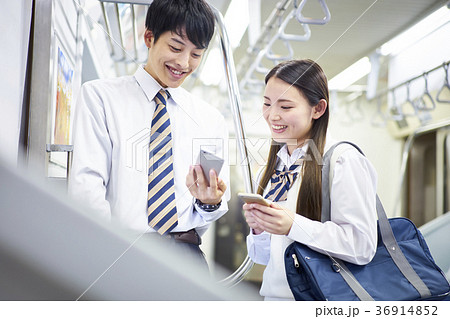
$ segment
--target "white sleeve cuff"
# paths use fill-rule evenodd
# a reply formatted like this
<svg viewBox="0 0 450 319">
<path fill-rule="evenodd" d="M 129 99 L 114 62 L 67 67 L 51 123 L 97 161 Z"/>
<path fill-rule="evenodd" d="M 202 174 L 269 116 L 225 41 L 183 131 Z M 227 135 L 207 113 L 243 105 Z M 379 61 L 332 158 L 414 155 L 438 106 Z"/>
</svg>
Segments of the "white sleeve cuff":
<svg viewBox="0 0 450 319">
<path fill-rule="evenodd" d="M 224 215 L 228 210 L 228 206 L 226 201 L 222 200 L 221 206 L 216 210 L 211 212 L 208 212 L 202 209 L 195 202 L 195 198 L 194 201 L 194 210 L 201 216 L 203 220 L 209 223 L 214 221 L 218 219 Z"/>
</svg>

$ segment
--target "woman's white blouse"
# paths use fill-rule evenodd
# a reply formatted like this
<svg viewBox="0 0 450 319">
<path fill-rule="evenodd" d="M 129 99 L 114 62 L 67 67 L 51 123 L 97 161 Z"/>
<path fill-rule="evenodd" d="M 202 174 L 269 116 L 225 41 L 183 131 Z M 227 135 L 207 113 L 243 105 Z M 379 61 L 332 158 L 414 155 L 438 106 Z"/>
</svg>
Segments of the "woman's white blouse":
<svg viewBox="0 0 450 319">
<path fill-rule="evenodd" d="M 351 149 L 344 152 L 336 161 L 330 195 L 331 201 L 331 221 L 323 223 L 311 220 L 300 215 L 296 214 L 292 227 L 288 235 L 274 235 L 264 232 L 258 236 L 251 233 L 247 238 L 248 255 L 255 263 L 267 265 L 264 274 L 262 287 L 260 293 L 268 299 L 294 299 L 286 279 L 284 261 L 284 252 L 288 245 L 294 241 L 304 244 L 312 249 L 355 264 L 366 264 L 372 259 L 376 251 L 377 241 L 376 189 L 377 181 L 377 173 L 369 161 L 355 149 Z M 285 146 L 278 151 L 279 164 L 277 168 L 281 169 L 285 166 L 289 166 L 306 153 L 307 145 L 289 155 Z M 297 196 L 301 183 L 300 173 L 288 193 L 288 199 L 284 202 L 277 202 L 283 207 L 292 211 L 296 209 Z M 265 193 L 270 189 L 270 181 L 266 188 Z M 333 143 L 326 146 L 327 150 Z"/>
</svg>

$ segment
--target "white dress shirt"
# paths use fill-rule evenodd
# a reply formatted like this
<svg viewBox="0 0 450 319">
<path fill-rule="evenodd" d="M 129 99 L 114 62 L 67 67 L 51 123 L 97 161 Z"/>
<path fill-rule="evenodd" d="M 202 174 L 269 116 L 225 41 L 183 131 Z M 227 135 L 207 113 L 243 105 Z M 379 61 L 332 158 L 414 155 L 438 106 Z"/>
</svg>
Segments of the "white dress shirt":
<svg viewBox="0 0 450 319">
<path fill-rule="evenodd" d="M 331 189 L 331 221 L 323 223 L 311 220 L 298 214 L 295 215 L 293 224 L 288 235 L 275 235 L 264 232 L 258 235 L 250 234 L 247 238 L 248 255 L 255 263 L 267 265 L 263 277 L 263 281 L 260 293 L 267 300 L 294 300 L 286 278 L 284 260 L 284 253 L 288 245 L 295 241 L 305 244 L 312 249 L 355 264 L 367 264 L 376 253 L 377 237 L 376 192 L 377 174 L 370 162 L 354 148 L 344 152 L 336 161 Z M 289 166 L 305 154 L 308 146 L 306 145 L 302 148 L 296 149 L 290 157 L 286 146 L 282 147 L 278 153 L 278 169 Z M 291 211 L 296 211 L 297 196 L 301 183 L 301 175 L 300 173 L 289 190 L 287 200 L 277 204 Z M 270 190 L 270 180 L 264 192 L 264 195 Z M 335 143 L 327 143 L 326 150 Z M 301 165 L 296 171 L 301 171 Z"/>
<path fill-rule="evenodd" d="M 69 193 L 81 203 L 86 205 L 103 218 L 131 230 L 139 232 L 154 232 L 148 225 L 147 214 L 148 173 L 150 132 L 152 117 L 156 106 L 153 98 L 162 87 L 140 66 L 134 75 L 110 79 L 87 82 L 82 86 L 77 102 L 73 133 L 74 141 L 73 163 L 69 181 Z M 195 164 L 200 148 L 209 151 L 226 160 L 219 176 L 229 186 L 228 145 L 228 134 L 224 118 L 216 109 L 191 94 L 182 88 L 167 88 L 170 97 L 166 103 L 171 122 L 174 168 L 174 178 L 178 223 L 173 232 L 185 231 L 195 228 L 201 236 L 211 223 L 221 217 L 228 209 L 227 202 L 231 195 L 228 187 L 220 208 L 213 212 L 206 212 L 197 207 L 185 183 L 190 165 Z"/>
</svg>

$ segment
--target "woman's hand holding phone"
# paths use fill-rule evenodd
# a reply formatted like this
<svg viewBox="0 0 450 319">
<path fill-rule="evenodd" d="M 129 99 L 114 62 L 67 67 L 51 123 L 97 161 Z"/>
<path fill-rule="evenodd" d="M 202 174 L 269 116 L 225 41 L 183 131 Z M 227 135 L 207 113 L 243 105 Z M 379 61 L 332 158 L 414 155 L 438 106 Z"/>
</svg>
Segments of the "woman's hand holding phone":
<svg viewBox="0 0 450 319">
<path fill-rule="evenodd" d="M 294 221 L 295 214 L 288 210 L 273 202 L 269 202 L 265 200 L 269 205 L 269 206 L 263 202 L 256 202 L 261 200 L 250 196 L 244 196 L 239 193 L 239 197 L 243 199 L 246 203 L 243 207 L 247 223 L 253 230 L 255 234 L 259 234 L 265 231 L 272 234 L 287 235 L 291 228 Z M 255 194 L 249 194 L 254 196 Z"/>
</svg>

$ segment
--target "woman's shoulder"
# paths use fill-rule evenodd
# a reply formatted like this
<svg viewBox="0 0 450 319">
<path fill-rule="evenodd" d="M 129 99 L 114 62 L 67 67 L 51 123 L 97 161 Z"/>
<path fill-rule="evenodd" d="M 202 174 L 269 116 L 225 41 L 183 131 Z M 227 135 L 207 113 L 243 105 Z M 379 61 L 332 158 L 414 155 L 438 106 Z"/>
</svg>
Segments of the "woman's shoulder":
<svg viewBox="0 0 450 319">
<path fill-rule="evenodd" d="M 335 149 L 330 157 L 330 167 L 335 167 L 336 174 L 347 174 L 351 172 L 368 172 L 372 179 L 376 180 L 377 174 L 375 168 L 371 162 L 367 157 L 356 148 L 352 145 L 348 143 L 340 143 Z M 332 146 L 343 141 L 330 141 L 329 145 L 327 140 L 327 143 L 325 151 L 327 151 L 332 148 Z M 352 143 L 359 147 L 357 144 L 350 141 Z M 362 152 L 365 150 L 361 149 Z"/>
<path fill-rule="evenodd" d="M 342 140 L 330 139 L 327 138 L 324 150 L 324 155 L 334 146 L 339 143 L 341 143 L 334 149 L 333 154 L 337 154 L 334 157 L 338 159 L 341 158 L 366 158 L 365 155 L 360 152 L 357 148 L 350 144 L 344 142 L 349 142 L 359 147 L 357 144 L 351 141 L 346 140 Z"/>
</svg>

